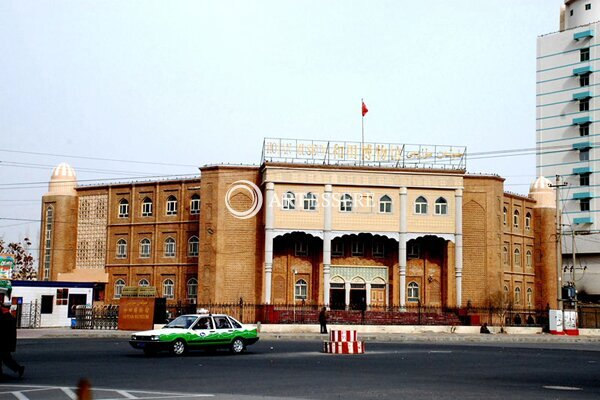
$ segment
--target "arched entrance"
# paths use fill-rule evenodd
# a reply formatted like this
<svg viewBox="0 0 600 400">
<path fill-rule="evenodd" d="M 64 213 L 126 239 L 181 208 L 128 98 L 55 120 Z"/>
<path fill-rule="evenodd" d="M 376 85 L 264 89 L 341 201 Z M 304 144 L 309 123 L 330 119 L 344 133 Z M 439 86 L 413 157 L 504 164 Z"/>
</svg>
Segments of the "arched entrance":
<svg viewBox="0 0 600 400">
<path fill-rule="evenodd" d="M 353 310 L 366 310 L 367 306 L 367 287 L 364 279 L 358 277 L 354 277 L 350 283 L 349 300 L 349 308 Z"/>
</svg>

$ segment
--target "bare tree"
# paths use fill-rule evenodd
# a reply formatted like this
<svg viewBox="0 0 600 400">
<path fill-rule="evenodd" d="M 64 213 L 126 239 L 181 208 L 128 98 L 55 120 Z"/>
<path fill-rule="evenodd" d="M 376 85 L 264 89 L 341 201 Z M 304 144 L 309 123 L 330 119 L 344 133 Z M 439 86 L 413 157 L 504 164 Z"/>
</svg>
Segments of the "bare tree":
<svg viewBox="0 0 600 400">
<path fill-rule="evenodd" d="M 491 294 L 488 300 L 490 311 L 500 319 L 500 329 L 501 333 L 505 332 L 505 327 L 506 315 L 512 310 L 513 306 L 512 299 L 507 294 L 500 290 L 492 294 Z"/>
<path fill-rule="evenodd" d="M 12 276 L 12 279 L 17 280 L 37 280 L 37 272 L 33 266 L 33 257 L 29 252 L 27 248 L 31 243 L 28 238 L 24 238 L 25 246 L 20 242 L 15 242 L 7 244 L 2 240 L 0 238 L 0 253 L 8 253 L 14 256 L 15 265 Z"/>
</svg>

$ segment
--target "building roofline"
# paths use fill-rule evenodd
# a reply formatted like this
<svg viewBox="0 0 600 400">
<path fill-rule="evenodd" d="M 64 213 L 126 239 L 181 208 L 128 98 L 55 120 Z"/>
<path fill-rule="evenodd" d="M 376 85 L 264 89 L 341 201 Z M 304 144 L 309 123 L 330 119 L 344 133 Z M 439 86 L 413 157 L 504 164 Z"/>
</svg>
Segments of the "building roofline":
<svg viewBox="0 0 600 400">
<path fill-rule="evenodd" d="M 308 169 L 341 170 L 357 171 L 380 172 L 403 172 L 423 174 L 429 174 L 434 173 L 438 174 L 459 175 L 464 175 L 466 170 L 460 169 L 428 168 L 402 168 L 384 167 L 352 165 L 317 164 L 308 163 L 306 164 L 291 163 L 275 162 L 264 162 L 260 168 L 261 172 L 270 167 L 277 168 Z"/>
<path fill-rule="evenodd" d="M 196 182 L 200 182 L 201 178 L 199 175 L 197 177 L 183 178 L 169 178 L 159 179 L 139 180 L 135 180 L 123 182 L 112 182 L 104 184 L 94 183 L 79 185 L 74 190 L 81 191 L 99 189 L 99 188 L 118 187 L 132 186 L 143 185 L 161 183 L 170 184 L 175 183 Z"/>
</svg>

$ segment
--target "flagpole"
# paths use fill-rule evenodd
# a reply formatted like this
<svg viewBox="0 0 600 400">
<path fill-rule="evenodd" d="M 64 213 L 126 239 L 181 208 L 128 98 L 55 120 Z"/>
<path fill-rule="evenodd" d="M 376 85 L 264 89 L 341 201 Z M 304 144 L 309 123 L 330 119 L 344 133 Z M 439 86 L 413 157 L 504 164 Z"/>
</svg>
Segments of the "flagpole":
<svg viewBox="0 0 600 400">
<path fill-rule="evenodd" d="M 364 165 L 364 115 L 363 108 L 364 100 L 365 99 L 361 98 L 361 146 L 361 165 Z"/>
</svg>

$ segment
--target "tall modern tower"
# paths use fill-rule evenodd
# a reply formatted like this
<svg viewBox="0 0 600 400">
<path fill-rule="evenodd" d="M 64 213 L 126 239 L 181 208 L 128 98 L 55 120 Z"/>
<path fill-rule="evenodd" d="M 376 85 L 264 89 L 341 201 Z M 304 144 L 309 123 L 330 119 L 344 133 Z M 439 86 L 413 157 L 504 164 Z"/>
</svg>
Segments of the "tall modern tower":
<svg viewBox="0 0 600 400">
<path fill-rule="evenodd" d="M 556 174 L 568 185 L 560 188 L 563 232 L 577 232 L 575 243 L 576 262 L 575 277 L 578 290 L 591 295 L 600 295 L 600 139 L 600 8 L 600 0 L 566 0 L 560 14 L 560 31 L 539 36 L 537 43 L 537 128 L 536 140 L 537 146 L 537 176 L 544 176 L 554 182 Z M 563 266 L 572 266 L 572 248 L 571 237 L 563 237 Z M 563 281 L 574 280 L 567 270 Z M 578 269 L 587 265 L 587 271 Z"/>
</svg>

